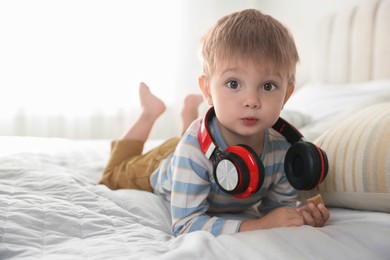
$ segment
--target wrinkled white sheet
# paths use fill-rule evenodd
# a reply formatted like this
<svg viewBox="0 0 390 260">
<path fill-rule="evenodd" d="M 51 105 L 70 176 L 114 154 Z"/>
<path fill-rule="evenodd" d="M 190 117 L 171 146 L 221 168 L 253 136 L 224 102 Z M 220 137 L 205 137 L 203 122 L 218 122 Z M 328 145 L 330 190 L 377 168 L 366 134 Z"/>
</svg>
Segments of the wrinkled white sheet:
<svg viewBox="0 0 390 260">
<path fill-rule="evenodd" d="M 101 185 L 95 185 L 108 158 L 109 142 L 103 141 L 92 142 L 57 139 L 25 138 L 2 138 L 0 144 L 4 153 L 0 153 L 0 259 L 168 259 L 369 259 L 389 259 L 390 251 L 390 214 L 332 208 L 331 218 L 324 228 L 314 228 L 307 226 L 296 228 L 279 228 L 271 230 L 255 231 L 215 237 L 206 232 L 196 232 L 176 238 L 170 235 L 170 220 L 169 207 L 163 200 L 151 193 L 133 190 L 124 190 L 112 191 Z M 3 150 L 7 143 L 14 148 L 7 151 Z"/>
</svg>

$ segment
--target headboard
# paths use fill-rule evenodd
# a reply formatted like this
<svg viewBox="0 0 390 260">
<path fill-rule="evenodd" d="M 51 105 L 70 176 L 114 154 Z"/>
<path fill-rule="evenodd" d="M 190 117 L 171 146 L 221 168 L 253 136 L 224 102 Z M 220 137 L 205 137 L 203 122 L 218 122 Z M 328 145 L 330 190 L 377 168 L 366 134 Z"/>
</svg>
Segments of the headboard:
<svg viewBox="0 0 390 260">
<path fill-rule="evenodd" d="M 316 39 L 316 52 L 312 75 L 314 81 L 328 83 L 343 83 L 360 82 L 390 78 L 390 0 L 370 0 L 352 9 L 327 17 L 320 23 Z"/>
</svg>

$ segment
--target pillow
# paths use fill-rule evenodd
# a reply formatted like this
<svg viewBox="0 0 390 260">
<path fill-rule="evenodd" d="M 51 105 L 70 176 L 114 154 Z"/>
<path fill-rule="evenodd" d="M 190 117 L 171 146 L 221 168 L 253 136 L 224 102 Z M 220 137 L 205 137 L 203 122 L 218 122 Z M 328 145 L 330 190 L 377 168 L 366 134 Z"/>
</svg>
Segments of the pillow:
<svg viewBox="0 0 390 260">
<path fill-rule="evenodd" d="M 327 177 L 315 190 L 300 192 L 305 198 L 320 193 L 323 197 L 324 201 L 327 206 L 349 208 L 354 209 L 386 212 L 390 213 L 390 102 L 386 102 L 368 107 L 360 110 L 357 113 L 326 132 L 313 142 L 327 152 L 329 164 L 329 169 Z"/>
<path fill-rule="evenodd" d="M 334 84 L 328 83 L 309 83 L 303 86 L 296 91 L 287 102 L 284 107 L 287 110 L 292 110 L 308 116 L 312 122 L 316 122 L 329 117 L 340 116 L 344 114 L 348 116 L 355 113 L 355 111 L 359 108 L 365 107 L 383 102 L 390 102 L 390 80 L 379 80 L 374 81 L 355 83 Z"/>
<path fill-rule="evenodd" d="M 308 124 L 310 121 L 310 117 L 306 114 L 296 111 L 292 110 L 288 110 L 284 109 L 283 111 L 282 109 L 280 116 L 284 119 L 286 120 L 295 127 L 297 128 L 301 128 Z"/>
</svg>

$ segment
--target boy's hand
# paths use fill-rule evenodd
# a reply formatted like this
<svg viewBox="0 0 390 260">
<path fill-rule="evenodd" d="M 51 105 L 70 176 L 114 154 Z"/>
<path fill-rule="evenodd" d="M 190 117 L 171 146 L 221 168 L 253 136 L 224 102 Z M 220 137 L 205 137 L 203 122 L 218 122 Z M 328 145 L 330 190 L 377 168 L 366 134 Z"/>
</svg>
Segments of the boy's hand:
<svg viewBox="0 0 390 260">
<path fill-rule="evenodd" d="M 328 210 L 325 206 L 325 205 L 321 203 L 317 205 L 314 205 L 316 204 L 310 202 L 306 205 L 302 207 L 297 209 L 302 215 L 306 224 L 315 227 L 323 227 L 330 216 L 330 214 Z"/>
<path fill-rule="evenodd" d="M 260 229 L 266 229 L 278 227 L 283 227 L 300 226 L 304 225 L 305 220 L 301 212 L 294 208 L 277 208 L 266 215 L 258 219 L 251 220 L 247 220 L 243 221 L 240 227 L 240 232 L 253 230 Z"/>
</svg>

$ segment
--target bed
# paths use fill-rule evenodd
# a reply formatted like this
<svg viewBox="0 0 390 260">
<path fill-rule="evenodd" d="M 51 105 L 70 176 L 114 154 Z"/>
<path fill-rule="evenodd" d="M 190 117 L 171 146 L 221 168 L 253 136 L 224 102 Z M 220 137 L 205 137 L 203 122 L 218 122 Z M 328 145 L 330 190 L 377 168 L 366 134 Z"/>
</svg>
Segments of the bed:
<svg viewBox="0 0 390 260">
<path fill-rule="evenodd" d="M 327 179 L 316 190 L 299 194 L 304 202 L 306 197 L 320 192 L 331 212 L 331 217 L 325 227 L 317 228 L 307 226 L 255 231 L 215 237 L 208 233 L 200 231 L 175 237 L 171 235 L 169 205 L 154 194 L 135 190 L 119 190 L 113 191 L 98 183 L 110 152 L 110 140 L 72 140 L 68 139 L 6 136 L 0 137 L 0 259 L 225 259 L 389 259 L 390 251 L 390 59 L 388 26 L 390 22 L 390 0 L 369 1 L 360 6 L 329 17 L 319 27 L 318 65 L 313 72 L 313 80 L 298 90 L 283 111 L 283 116 L 294 123 L 308 139 L 320 145 L 328 154 L 330 167 Z M 155 142 L 149 142 L 146 149 L 154 146 Z"/>
</svg>

